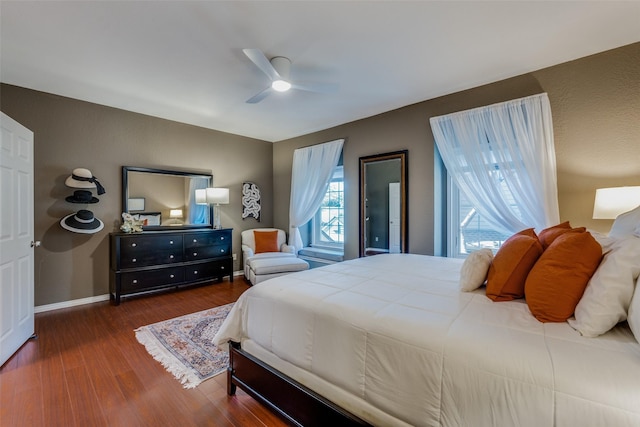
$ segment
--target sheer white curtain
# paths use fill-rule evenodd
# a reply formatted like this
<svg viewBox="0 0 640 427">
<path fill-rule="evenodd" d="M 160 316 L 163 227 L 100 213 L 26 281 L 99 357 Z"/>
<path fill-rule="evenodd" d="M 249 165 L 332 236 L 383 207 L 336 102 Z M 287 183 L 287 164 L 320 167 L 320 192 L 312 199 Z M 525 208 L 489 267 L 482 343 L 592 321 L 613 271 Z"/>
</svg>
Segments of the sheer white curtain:
<svg viewBox="0 0 640 427">
<path fill-rule="evenodd" d="M 209 221 L 208 214 L 210 211 L 210 205 L 200 205 L 196 203 L 195 191 L 198 189 L 205 189 L 208 185 L 208 179 L 204 178 L 191 178 L 189 182 L 189 189 L 187 201 L 188 211 L 188 224 L 205 224 Z"/>
<path fill-rule="evenodd" d="M 300 226 L 306 223 L 313 217 L 320 206 L 328 187 L 331 176 L 338 163 L 343 145 L 344 139 L 334 141 L 295 150 L 293 160 L 290 205 L 290 222 L 289 245 L 294 245 L 297 251 L 302 248 L 302 241 L 299 230 Z"/>
<path fill-rule="evenodd" d="M 547 93 L 528 97 L 488 106 L 432 118 L 430 122 L 436 143 L 444 163 L 453 181 L 484 218 L 500 231 L 514 233 L 525 228 L 533 227 L 539 230 L 559 222 L 556 167 L 551 111 Z"/>
</svg>

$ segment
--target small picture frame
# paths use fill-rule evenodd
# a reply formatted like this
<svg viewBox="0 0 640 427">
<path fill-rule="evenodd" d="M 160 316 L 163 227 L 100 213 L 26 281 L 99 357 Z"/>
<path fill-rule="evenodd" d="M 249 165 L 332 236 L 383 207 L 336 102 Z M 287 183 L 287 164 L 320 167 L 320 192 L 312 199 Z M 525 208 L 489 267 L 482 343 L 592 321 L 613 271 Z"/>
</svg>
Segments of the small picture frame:
<svg viewBox="0 0 640 427">
<path fill-rule="evenodd" d="M 129 198 L 128 201 L 128 208 L 130 212 L 135 211 L 144 211 L 145 207 L 145 198 Z"/>
</svg>

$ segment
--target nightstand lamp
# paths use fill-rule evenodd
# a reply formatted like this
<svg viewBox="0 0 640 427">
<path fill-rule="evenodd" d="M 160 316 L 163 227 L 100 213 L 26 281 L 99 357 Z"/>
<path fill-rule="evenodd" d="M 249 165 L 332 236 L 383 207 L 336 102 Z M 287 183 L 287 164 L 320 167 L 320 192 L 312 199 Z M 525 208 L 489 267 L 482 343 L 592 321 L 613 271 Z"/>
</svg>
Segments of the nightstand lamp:
<svg viewBox="0 0 640 427">
<path fill-rule="evenodd" d="M 170 225 L 182 225 L 181 219 L 183 218 L 183 214 L 182 209 L 172 209 L 171 208 L 169 218 L 170 216 L 171 221 Z"/>
<path fill-rule="evenodd" d="M 206 188 L 206 197 L 207 203 L 214 205 L 214 220 L 213 229 L 220 229 L 221 227 L 219 205 L 224 204 L 229 204 L 229 188 Z"/>
<path fill-rule="evenodd" d="M 596 190 L 593 214 L 593 219 L 615 219 L 621 214 L 632 210 L 640 205 L 640 186 L 627 186 L 623 187 L 601 188 Z"/>
</svg>

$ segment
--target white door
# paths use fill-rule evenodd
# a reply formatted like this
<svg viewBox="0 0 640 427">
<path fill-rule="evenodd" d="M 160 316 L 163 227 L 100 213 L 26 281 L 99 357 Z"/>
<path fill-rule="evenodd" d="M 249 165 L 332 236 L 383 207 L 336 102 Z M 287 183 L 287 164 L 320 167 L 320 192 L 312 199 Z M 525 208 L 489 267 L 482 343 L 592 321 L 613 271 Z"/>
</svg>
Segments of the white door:
<svg viewBox="0 0 640 427">
<path fill-rule="evenodd" d="M 1 112 L 0 162 L 0 365 L 4 364 L 34 333 L 34 288 L 33 213 L 33 132 Z"/>
<path fill-rule="evenodd" d="M 400 187 L 400 182 L 389 183 L 389 253 L 400 253 L 400 218 L 401 214 Z"/>
</svg>

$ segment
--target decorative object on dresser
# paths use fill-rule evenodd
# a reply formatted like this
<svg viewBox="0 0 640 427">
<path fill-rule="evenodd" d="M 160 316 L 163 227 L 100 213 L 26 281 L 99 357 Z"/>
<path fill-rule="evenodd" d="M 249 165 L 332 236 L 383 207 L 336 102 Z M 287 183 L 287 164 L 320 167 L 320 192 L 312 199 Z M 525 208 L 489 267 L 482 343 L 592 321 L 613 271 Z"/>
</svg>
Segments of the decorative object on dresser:
<svg viewBox="0 0 640 427">
<path fill-rule="evenodd" d="M 260 190 L 256 184 L 251 182 L 244 182 L 242 189 L 242 201 L 243 209 L 242 218 L 243 220 L 249 217 L 253 217 L 260 223 L 261 199 Z"/>
<path fill-rule="evenodd" d="M 143 221 L 140 220 L 129 213 L 123 212 L 122 214 L 123 222 L 119 229 L 123 232 L 126 233 L 142 232 Z"/>
<path fill-rule="evenodd" d="M 110 296 L 118 306 L 122 296 L 156 290 L 164 288 L 201 283 L 228 276 L 233 282 L 232 233 L 232 229 L 200 229 L 192 230 L 153 231 L 134 234 L 120 233 L 110 233 Z"/>
</svg>

